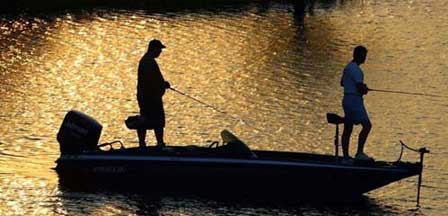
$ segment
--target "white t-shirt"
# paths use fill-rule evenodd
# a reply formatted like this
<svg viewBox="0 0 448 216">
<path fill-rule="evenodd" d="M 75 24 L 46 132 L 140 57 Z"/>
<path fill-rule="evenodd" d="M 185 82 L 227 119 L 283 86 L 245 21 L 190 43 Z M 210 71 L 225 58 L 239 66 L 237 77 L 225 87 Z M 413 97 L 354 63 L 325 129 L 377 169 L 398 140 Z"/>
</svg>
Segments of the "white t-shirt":
<svg viewBox="0 0 448 216">
<path fill-rule="evenodd" d="M 356 86 L 357 83 L 363 83 L 364 76 L 363 72 L 359 66 L 359 65 L 354 62 L 349 62 L 345 68 L 344 68 L 341 80 L 344 90 L 344 94 L 347 94 L 362 95 L 358 90 Z"/>
</svg>

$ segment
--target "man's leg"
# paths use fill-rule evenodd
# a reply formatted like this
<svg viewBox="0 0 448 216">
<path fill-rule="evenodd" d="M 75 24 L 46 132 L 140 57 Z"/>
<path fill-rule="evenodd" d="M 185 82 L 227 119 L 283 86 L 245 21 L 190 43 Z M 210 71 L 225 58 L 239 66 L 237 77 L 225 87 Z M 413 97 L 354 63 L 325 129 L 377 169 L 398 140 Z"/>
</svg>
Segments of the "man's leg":
<svg viewBox="0 0 448 216">
<path fill-rule="evenodd" d="M 164 137 L 164 129 L 163 127 L 161 128 L 155 128 L 154 131 L 157 142 L 157 146 L 164 147 L 165 143 L 164 145 L 163 135 Z"/>
<path fill-rule="evenodd" d="M 370 131 L 371 131 L 372 125 L 369 119 L 366 120 L 368 121 L 365 121 L 361 122 L 362 128 L 362 129 L 359 135 L 358 140 L 358 148 L 357 153 L 363 153 L 364 151 L 364 146 Z"/>
<path fill-rule="evenodd" d="M 343 156 L 344 158 L 348 158 L 349 156 L 349 146 L 350 138 L 353 128 L 353 123 L 349 122 L 345 122 L 344 124 L 344 128 L 342 136 L 342 144 Z"/>
<path fill-rule="evenodd" d="M 137 129 L 137 131 L 139 142 L 139 147 L 143 148 L 144 147 L 146 146 L 146 141 L 145 143 L 146 135 L 146 129 Z"/>
</svg>

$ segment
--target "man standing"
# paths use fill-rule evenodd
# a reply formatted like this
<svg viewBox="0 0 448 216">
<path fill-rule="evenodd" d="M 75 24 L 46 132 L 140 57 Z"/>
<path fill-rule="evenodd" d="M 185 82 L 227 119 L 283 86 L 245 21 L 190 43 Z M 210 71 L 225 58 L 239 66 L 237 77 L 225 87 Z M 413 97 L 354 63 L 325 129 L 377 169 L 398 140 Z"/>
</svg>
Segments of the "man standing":
<svg viewBox="0 0 448 216">
<path fill-rule="evenodd" d="M 146 130 L 153 128 L 157 142 L 157 147 L 164 147 L 165 145 L 163 137 L 165 122 L 165 116 L 162 98 L 165 92 L 166 88 L 170 88 L 170 84 L 164 80 L 158 65 L 155 59 L 161 54 L 163 48 L 167 48 L 158 40 L 154 39 L 149 42 L 148 49 L 147 51 L 141 59 L 139 63 L 138 69 L 137 100 L 139 105 L 141 117 L 142 115 L 145 119 L 144 127 L 138 128 L 137 132 L 139 140 L 139 146 L 142 148 L 146 146 Z"/>
<path fill-rule="evenodd" d="M 365 62 L 367 55 L 367 49 L 362 46 L 357 46 L 353 52 L 353 60 L 344 68 L 341 80 L 341 86 L 343 86 L 344 92 L 344 96 L 342 102 L 343 109 L 345 114 L 344 130 L 342 136 L 342 145 L 344 161 L 348 162 L 352 160 L 349 156 L 349 146 L 350 138 L 354 125 L 361 124 L 362 128 L 358 138 L 358 147 L 355 159 L 360 160 L 366 160 L 371 161 L 373 159 L 364 153 L 364 145 L 372 126 L 363 102 L 363 95 L 367 94 L 369 89 L 364 82 L 364 76 L 363 72 L 359 66 Z"/>
</svg>

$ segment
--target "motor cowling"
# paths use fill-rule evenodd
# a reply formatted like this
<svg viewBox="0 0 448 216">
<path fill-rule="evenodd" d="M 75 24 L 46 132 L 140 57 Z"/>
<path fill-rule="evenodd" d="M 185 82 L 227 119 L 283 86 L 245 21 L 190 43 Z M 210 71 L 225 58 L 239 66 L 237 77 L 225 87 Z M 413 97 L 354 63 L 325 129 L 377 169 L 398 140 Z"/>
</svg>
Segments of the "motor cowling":
<svg viewBox="0 0 448 216">
<path fill-rule="evenodd" d="M 102 125 L 91 117 L 79 111 L 71 110 L 66 115 L 64 119 L 57 135 L 57 139 L 60 145 L 60 150 L 61 154 L 68 154 L 79 153 L 85 151 L 93 151 L 97 150 L 97 147 L 101 133 L 102 129 Z"/>
</svg>

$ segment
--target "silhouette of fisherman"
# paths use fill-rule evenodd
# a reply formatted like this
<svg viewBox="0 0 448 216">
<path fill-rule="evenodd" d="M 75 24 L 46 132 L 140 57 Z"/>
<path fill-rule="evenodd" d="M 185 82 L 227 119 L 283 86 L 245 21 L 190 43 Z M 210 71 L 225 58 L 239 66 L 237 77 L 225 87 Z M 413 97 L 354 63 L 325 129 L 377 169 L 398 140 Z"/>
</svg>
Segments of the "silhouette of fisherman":
<svg viewBox="0 0 448 216">
<path fill-rule="evenodd" d="M 307 6 L 305 1 L 303 0 L 299 1 L 297 1 L 293 3 L 294 9 L 294 17 L 297 24 L 299 26 L 303 28 L 304 26 L 304 21 L 306 14 L 305 9 L 306 11 L 306 6 Z"/>
<path fill-rule="evenodd" d="M 158 65 L 155 59 L 160 56 L 162 49 L 167 48 L 159 40 L 154 39 L 149 42 L 147 51 L 141 59 L 139 63 L 138 70 L 137 99 L 140 110 L 140 114 L 144 117 L 144 123 L 143 127 L 139 127 L 137 131 L 139 142 L 139 146 L 142 148 L 146 146 L 146 130 L 153 128 L 157 142 L 157 147 L 164 147 L 165 145 L 163 138 L 165 123 L 165 116 L 162 98 L 167 88 L 171 88 L 169 82 L 165 81 L 162 75 Z"/>
<path fill-rule="evenodd" d="M 349 157 L 349 146 L 350 138 L 354 125 L 361 124 L 362 128 L 358 138 L 358 147 L 355 159 L 362 160 L 372 161 L 373 159 L 364 153 L 364 146 L 372 126 L 363 102 L 363 96 L 368 93 L 369 89 L 364 82 L 364 76 L 363 72 L 359 66 L 365 62 L 367 55 L 367 49 L 363 46 L 356 46 L 353 52 L 353 60 L 347 64 L 343 71 L 340 85 L 344 88 L 344 94 L 342 104 L 345 115 L 344 130 L 342 136 L 343 162 L 351 163 L 353 159 Z"/>
</svg>

